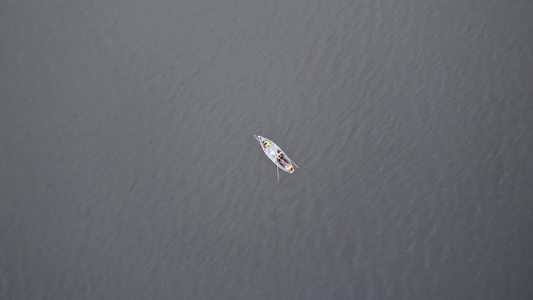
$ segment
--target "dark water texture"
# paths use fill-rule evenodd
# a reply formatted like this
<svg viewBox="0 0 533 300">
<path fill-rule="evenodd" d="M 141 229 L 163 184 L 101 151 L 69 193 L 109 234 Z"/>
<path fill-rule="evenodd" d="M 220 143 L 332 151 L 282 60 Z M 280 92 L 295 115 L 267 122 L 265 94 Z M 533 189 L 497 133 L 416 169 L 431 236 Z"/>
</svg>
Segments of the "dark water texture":
<svg viewBox="0 0 533 300">
<path fill-rule="evenodd" d="M 533 170 L 533 4 L 529 1 L 372 1 L 255 1 L 206 0 L 106 1 L 3 1 L 0 19 L 0 299 L 533 299 Z M 278 184 L 275 169 L 251 135 L 255 133 L 273 139 L 301 167 L 293 174 L 282 173 Z"/>
</svg>

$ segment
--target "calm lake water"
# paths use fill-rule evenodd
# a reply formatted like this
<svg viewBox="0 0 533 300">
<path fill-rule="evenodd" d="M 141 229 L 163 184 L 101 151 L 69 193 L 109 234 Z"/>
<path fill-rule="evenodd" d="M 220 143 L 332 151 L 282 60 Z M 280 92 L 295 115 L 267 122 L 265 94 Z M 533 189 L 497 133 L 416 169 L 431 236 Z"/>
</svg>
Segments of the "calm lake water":
<svg viewBox="0 0 533 300">
<path fill-rule="evenodd" d="M 533 299 L 533 157 L 533 4 L 528 1 L 326 1 L 186 0 L 126 1 L 21 1 L 4 2 L 0 20 L 0 299 L 484 299 Z M 266 136 L 278 144 L 300 167 L 293 175 L 281 172 L 278 184 L 274 165 L 264 154 L 252 134 Z"/>
</svg>

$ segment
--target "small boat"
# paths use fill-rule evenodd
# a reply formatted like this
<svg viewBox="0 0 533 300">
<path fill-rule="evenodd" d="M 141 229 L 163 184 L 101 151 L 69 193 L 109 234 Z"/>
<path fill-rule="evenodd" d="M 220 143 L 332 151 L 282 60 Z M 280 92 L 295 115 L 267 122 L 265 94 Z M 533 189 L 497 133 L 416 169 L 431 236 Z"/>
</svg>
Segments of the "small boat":
<svg viewBox="0 0 533 300">
<path fill-rule="evenodd" d="M 279 168 L 289 173 L 294 173 L 294 167 L 299 168 L 284 152 L 280 147 L 270 140 L 264 137 L 256 135 L 253 135 L 256 140 L 260 143 L 262 148 L 265 153 L 270 159 L 277 167 L 278 182 L 279 180 Z"/>
</svg>

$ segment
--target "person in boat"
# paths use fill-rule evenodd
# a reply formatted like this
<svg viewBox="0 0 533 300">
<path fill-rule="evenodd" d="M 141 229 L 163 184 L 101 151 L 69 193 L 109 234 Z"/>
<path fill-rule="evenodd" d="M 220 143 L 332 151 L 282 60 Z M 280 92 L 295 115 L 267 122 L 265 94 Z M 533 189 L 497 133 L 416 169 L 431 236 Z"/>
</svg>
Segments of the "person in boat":
<svg viewBox="0 0 533 300">
<path fill-rule="evenodd" d="M 285 159 L 284 155 L 283 154 L 279 149 L 278 152 L 278 153 L 276 157 L 278 162 L 282 165 L 284 166 L 288 163 Z"/>
</svg>

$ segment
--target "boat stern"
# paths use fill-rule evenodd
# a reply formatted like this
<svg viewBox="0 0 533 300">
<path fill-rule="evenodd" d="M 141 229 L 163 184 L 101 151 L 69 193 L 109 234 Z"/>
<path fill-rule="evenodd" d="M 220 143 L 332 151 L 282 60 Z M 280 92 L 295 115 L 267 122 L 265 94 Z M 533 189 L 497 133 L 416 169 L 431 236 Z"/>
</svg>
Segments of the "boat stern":
<svg viewBox="0 0 533 300">
<path fill-rule="evenodd" d="M 285 171 L 292 174 L 295 170 L 293 166 L 292 165 L 292 164 L 285 166 L 284 171 Z"/>
</svg>

